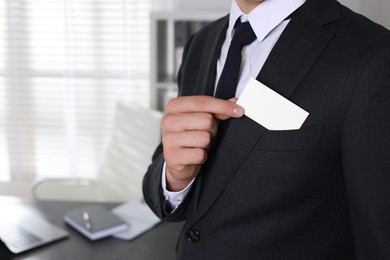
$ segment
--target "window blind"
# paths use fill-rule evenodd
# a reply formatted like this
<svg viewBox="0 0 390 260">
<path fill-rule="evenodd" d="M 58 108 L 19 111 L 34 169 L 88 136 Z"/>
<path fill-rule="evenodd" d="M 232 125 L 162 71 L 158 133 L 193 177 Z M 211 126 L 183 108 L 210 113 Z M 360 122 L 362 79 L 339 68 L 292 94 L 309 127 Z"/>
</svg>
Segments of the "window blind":
<svg viewBox="0 0 390 260">
<path fill-rule="evenodd" d="M 29 181 L 36 177 L 95 177 L 112 127 L 116 104 L 119 99 L 126 99 L 148 106 L 150 101 L 149 72 L 150 38 L 149 14 L 151 7 L 151 0 L 1 0 L 0 5 L 0 181 Z"/>
</svg>

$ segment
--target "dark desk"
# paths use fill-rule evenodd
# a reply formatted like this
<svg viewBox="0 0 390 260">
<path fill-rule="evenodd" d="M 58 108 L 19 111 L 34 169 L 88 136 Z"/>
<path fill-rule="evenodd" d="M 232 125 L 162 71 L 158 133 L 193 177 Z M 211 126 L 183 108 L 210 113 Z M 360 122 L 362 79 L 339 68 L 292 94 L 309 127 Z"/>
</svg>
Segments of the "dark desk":
<svg viewBox="0 0 390 260">
<path fill-rule="evenodd" d="M 47 219 L 51 222 L 65 229 L 69 232 L 70 236 L 64 240 L 58 241 L 19 255 L 13 255 L 7 250 L 3 244 L 0 244 L 0 260 L 13 259 L 22 260 L 20 259 L 43 260 L 49 259 L 58 260 L 79 260 L 111 260 L 120 259 L 143 260 L 166 260 L 175 259 L 175 249 L 178 236 L 183 223 L 163 223 L 136 239 L 132 241 L 125 241 L 113 238 L 106 238 L 92 242 L 85 238 L 68 226 L 63 221 L 63 216 L 66 211 L 72 209 L 85 205 L 95 204 L 96 203 L 78 202 L 50 201 L 38 201 L 18 199 L 0 196 L 0 200 L 1 212 L 7 204 L 20 203 L 36 209 Z M 119 204 L 107 203 L 101 203 L 104 207 L 112 208 Z"/>
</svg>

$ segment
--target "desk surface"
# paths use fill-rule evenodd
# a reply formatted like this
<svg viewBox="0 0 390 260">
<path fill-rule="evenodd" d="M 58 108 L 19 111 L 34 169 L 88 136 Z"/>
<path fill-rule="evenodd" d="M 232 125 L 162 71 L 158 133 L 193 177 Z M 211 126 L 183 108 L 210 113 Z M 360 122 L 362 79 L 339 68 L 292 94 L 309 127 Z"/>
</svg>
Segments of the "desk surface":
<svg viewBox="0 0 390 260">
<path fill-rule="evenodd" d="M 50 259 L 63 260 L 67 259 L 78 260 L 103 260 L 112 259 L 153 260 L 157 259 L 162 260 L 166 260 L 175 259 L 175 250 L 177 239 L 183 223 L 163 223 L 136 239 L 132 241 L 125 241 L 113 238 L 106 238 L 96 241 L 90 241 L 65 224 L 63 221 L 63 216 L 66 211 L 85 205 L 97 204 L 96 203 L 80 202 L 48 201 L 38 201 L 12 198 L 0 196 L 0 204 L 1 208 L 0 213 L 8 205 L 13 205 L 16 203 L 22 204 L 37 210 L 47 219 L 51 222 L 65 229 L 69 232 L 70 236 L 65 239 L 27 252 L 19 255 L 13 255 L 0 242 L 0 259 L 4 260 L 9 259 L 21 260 L 22 259 L 36 259 L 43 260 Z M 109 209 L 114 207 L 119 204 L 109 203 L 99 203 Z"/>
</svg>

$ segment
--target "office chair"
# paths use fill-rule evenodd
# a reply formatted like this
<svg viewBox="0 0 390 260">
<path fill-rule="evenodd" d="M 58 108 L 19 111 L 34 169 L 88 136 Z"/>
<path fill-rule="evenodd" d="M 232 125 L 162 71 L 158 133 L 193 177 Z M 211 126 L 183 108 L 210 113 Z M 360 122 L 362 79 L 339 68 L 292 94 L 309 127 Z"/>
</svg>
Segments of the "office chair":
<svg viewBox="0 0 390 260">
<path fill-rule="evenodd" d="M 113 201 L 120 202 L 130 200 L 136 200 L 141 201 L 143 197 L 142 192 L 142 180 L 147 168 L 151 162 L 151 158 L 155 148 L 161 142 L 160 124 L 162 116 L 162 112 L 145 108 L 123 101 L 119 101 L 116 106 L 116 112 L 113 129 L 107 147 L 104 158 L 100 166 L 96 180 L 73 178 L 60 179 L 52 178 L 36 180 L 32 186 L 33 197 L 40 199 L 76 200 L 93 201 Z"/>
</svg>

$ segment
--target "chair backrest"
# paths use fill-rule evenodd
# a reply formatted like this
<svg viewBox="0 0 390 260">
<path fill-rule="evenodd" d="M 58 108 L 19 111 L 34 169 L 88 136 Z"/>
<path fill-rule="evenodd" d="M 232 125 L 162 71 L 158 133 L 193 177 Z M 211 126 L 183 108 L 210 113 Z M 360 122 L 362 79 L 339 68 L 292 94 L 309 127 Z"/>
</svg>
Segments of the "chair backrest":
<svg viewBox="0 0 390 260">
<path fill-rule="evenodd" d="M 113 200 L 119 201 L 134 200 L 142 200 L 142 179 L 151 161 L 152 156 L 155 149 L 161 140 L 160 124 L 162 116 L 162 112 L 131 104 L 128 102 L 120 101 L 117 103 L 115 120 L 113 130 L 106 150 L 106 154 L 99 171 L 97 185 L 102 197 L 109 197 Z"/>
</svg>

